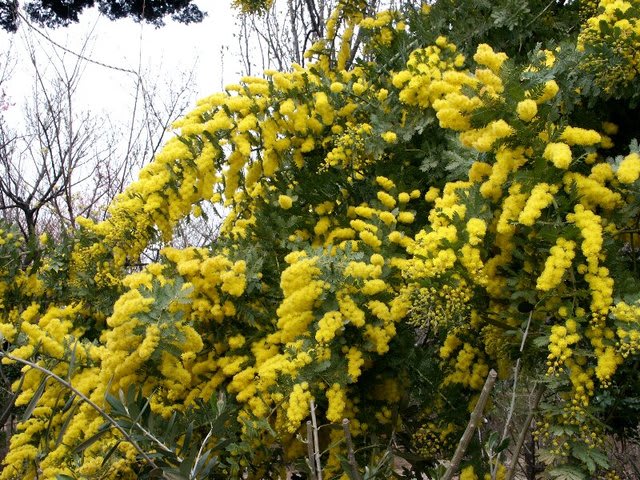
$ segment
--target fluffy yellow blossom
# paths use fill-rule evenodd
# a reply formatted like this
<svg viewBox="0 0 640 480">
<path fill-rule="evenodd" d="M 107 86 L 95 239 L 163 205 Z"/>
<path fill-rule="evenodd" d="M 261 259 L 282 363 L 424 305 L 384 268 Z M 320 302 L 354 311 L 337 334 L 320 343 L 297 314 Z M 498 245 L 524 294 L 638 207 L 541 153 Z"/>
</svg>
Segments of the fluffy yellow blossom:
<svg viewBox="0 0 640 480">
<path fill-rule="evenodd" d="M 464 468 L 463 468 L 461 472 L 460 473 L 459 480 L 478 480 L 478 476 L 475 474 L 473 466 L 468 466 Z"/>
<path fill-rule="evenodd" d="M 353 382 L 357 381 L 362 372 L 361 368 L 364 364 L 363 353 L 355 347 L 350 347 L 347 352 L 346 357 L 348 361 L 348 368 L 347 372 Z"/>
<path fill-rule="evenodd" d="M 625 184 L 630 184 L 635 182 L 640 176 L 640 155 L 634 152 L 626 156 L 620 164 L 616 173 L 617 177 L 619 181 Z"/>
<path fill-rule="evenodd" d="M 340 312 L 333 311 L 325 313 L 318 323 L 318 329 L 315 335 L 315 339 L 320 343 L 328 343 L 336 336 L 336 332 L 343 326 L 343 317 Z"/>
<path fill-rule="evenodd" d="M 312 398 L 311 393 L 307 390 L 309 386 L 307 382 L 295 384 L 288 400 L 288 405 L 286 413 L 288 421 L 287 424 L 287 428 L 290 433 L 296 432 L 303 420 L 309 415 L 310 409 L 309 403 Z"/>
<path fill-rule="evenodd" d="M 359 238 L 372 248 L 376 249 L 380 247 L 382 243 L 378 236 L 367 230 L 365 230 L 358 233 Z"/>
<path fill-rule="evenodd" d="M 409 193 L 405 192 L 401 192 L 398 196 L 398 199 L 399 203 L 404 204 L 408 203 L 411 199 L 411 195 Z"/>
<path fill-rule="evenodd" d="M 229 348 L 234 349 L 240 348 L 245 344 L 245 340 L 246 341 L 244 336 L 240 334 L 233 336 L 228 339 Z"/>
<path fill-rule="evenodd" d="M 396 133 L 391 131 L 386 131 L 388 132 L 385 132 L 381 135 L 384 141 L 392 144 L 397 142 L 397 137 Z"/>
<path fill-rule="evenodd" d="M 530 99 L 526 99 L 519 102 L 516 109 L 517 114 L 520 119 L 526 122 L 530 122 L 537 114 L 538 110 L 537 105 L 535 101 Z"/>
<path fill-rule="evenodd" d="M 399 213 L 397 218 L 398 222 L 406 224 L 410 224 L 414 222 L 415 218 L 415 215 L 411 212 L 405 211 Z"/>
<path fill-rule="evenodd" d="M 384 189 L 384 190 L 389 191 L 394 188 L 395 188 L 395 185 L 393 181 L 386 177 L 382 176 L 378 176 L 377 178 L 376 176 L 376 183 Z"/>
<path fill-rule="evenodd" d="M 292 198 L 286 195 L 279 195 L 278 200 L 280 207 L 286 210 L 290 209 L 292 206 L 293 202 Z"/>
<path fill-rule="evenodd" d="M 536 104 L 541 104 L 546 102 L 555 97 L 559 91 L 559 87 L 555 80 L 550 80 L 544 83 L 543 92 L 536 100 Z"/>
<path fill-rule="evenodd" d="M 618 127 L 619 126 L 614 123 L 606 121 L 602 123 L 602 128 L 604 132 L 608 135 L 614 135 L 618 133 Z"/>
<path fill-rule="evenodd" d="M 361 290 L 365 295 L 375 295 L 379 293 L 384 292 L 388 288 L 384 280 L 378 279 L 374 279 L 370 280 L 366 280 Z"/>
<path fill-rule="evenodd" d="M 440 194 L 440 189 L 439 189 L 435 187 L 430 187 L 428 191 L 426 192 L 424 197 L 425 201 L 431 203 L 435 201 L 438 197 Z"/>
<path fill-rule="evenodd" d="M 137 352 L 141 359 L 144 360 L 148 359 L 153 353 L 157 347 L 160 339 L 160 330 L 158 326 L 154 324 L 147 327 L 145 337 L 144 339 L 138 348 Z"/>
<path fill-rule="evenodd" d="M 482 219 L 476 218 L 471 218 L 466 225 L 466 229 L 469 236 L 469 244 L 473 246 L 480 244 L 486 233 L 487 228 L 486 224 Z"/>
<path fill-rule="evenodd" d="M 559 237 L 556 242 L 556 245 L 551 248 L 550 255 L 546 260 L 544 270 L 538 278 L 536 284 L 537 289 L 543 291 L 548 291 L 556 288 L 561 281 L 566 270 L 570 267 L 575 254 L 575 242 Z"/>
<path fill-rule="evenodd" d="M 330 89 L 332 93 L 339 93 L 343 91 L 344 89 L 344 84 L 343 84 L 339 82 L 334 82 L 330 85 Z"/>
<path fill-rule="evenodd" d="M 538 183 L 533 189 L 525 205 L 518 218 L 519 223 L 528 226 L 533 226 L 536 220 L 542 215 L 542 211 L 550 205 L 553 200 L 553 193 L 557 192 L 557 187 L 549 185 L 545 183 Z"/>
<path fill-rule="evenodd" d="M 392 84 L 397 88 L 402 88 L 412 77 L 412 73 L 407 70 L 403 70 L 393 75 L 392 80 Z"/>
<path fill-rule="evenodd" d="M 507 58 L 506 54 L 501 52 L 496 54 L 493 49 L 489 45 L 485 44 L 480 44 L 477 48 L 476 52 L 473 57 L 475 61 L 479 64 L 489 67 L 494 73 L 498 73 L 502 65 Z"/>
<path fill-rule="evenodd" d="M 623 357 L 612 347 L 610 346 L 605 348 L 603 352 L 598 355 L 598 361 L 595 370 L 596 376 L 602 383 L 607 384 L 616 371 L 618 366 L 623 363 Z"/>
<path fill-rule="evenodd" d="M 328 408 L 326 414 L 327 419 L 332 422 L 338 422 L 343 419 L 346 406 L 346 394 L 343 388 L 338 383 L 334 383 L 326 392 L 326 396 L 328 401 Z"/>
<path fill-rule="evenodd" d="M 579 204 L 574 207 L 574 212 L 567 215 L 567 221 L 574 223 L 578 226 L 584 239 L 581 246 L 582 252 L 591 265 L 598 265 L 598 255 L 599 257 L 603 243 L 601 217 Z"/>
<path fill-rule="evenodd" d="M 562 133 L 560 138 L 569 145 L 576 145 L 587 146 L 596 144 L 601 141 L 601 137 L 599 133 L 593 130 L 567 126 Z"/>
<path fill-rule="evenodd" d="M 544 159 L 551 161 L 557 168 L 562 169 L 567 169 L 572 161 L 572 155 L 570 147 L 564 143 L 549 143 L 545 148 L 543 155 Z"/>
</svg>

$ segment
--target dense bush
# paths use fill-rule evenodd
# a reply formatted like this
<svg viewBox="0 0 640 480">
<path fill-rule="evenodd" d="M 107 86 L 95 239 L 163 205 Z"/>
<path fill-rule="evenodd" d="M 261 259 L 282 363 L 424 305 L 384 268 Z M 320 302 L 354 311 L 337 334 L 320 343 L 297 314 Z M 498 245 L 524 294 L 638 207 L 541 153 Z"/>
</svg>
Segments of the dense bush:
<svg viewBox="0 0 640 480">
<path fill-rule="evenodd" d="M 541 403 L 520 406 L 535 413 L 535 433 L 547 477 L 571 479 L 617 477 L 606 455 L 607 434 L 631 439 L 638 424 L 637 352 L 640 345 L 638 261 L 640 149 L 637 143 L 639 3 L 622 1 L 580 2 L 442 1 L 361 18 L 362 4 L 342 1 L 327 23 L 327 39 L 311 47 L 308 65 L 245 79 L 207 98 L 175 126 L 176 135 L 111 206 L 109 220 L 96 224 L 79 218 L 82 228 L 65 240 L 42 240 L 38 256 L 23 256 L 8 227 L 2 228 L 0 331 L 6 342 L 3 364 L 22 363 L 24 375 L 14 383 L 24 414 L 0 478 L 278 478 L 287 466 L 308 471 L 307 424 L 313 399 L 325 478 L 390 478 L 393 457 L 405 457 L 405 475 L 438 475 L 439 461 L 451 458 L 491 368 L 498 371 L 502 393 L 531 391 Z M 504 478 L 513 460 L 503 451 L 511 419 L 503 410 L 468 447 L 460 479 Z M 212 204 L 224 204 L 228 212 L 214 244 L 184 248 L 169 247 L 176 226 L 212 212 Z M 164 245 L 156 261 L 139 267 L 142 252 Z M 349 459 L 345 432 L 352 437 L 356 458 Z"/>
</svg>

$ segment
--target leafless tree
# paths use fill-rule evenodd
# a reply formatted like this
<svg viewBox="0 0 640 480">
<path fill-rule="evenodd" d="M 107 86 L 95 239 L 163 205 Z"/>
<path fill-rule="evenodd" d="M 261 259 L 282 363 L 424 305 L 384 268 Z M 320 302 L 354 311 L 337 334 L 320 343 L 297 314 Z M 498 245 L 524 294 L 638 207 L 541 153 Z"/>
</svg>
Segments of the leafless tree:
<svg viewBox="0 0 640 480">
<path fill-rule="evenodd" d="M 304 65 L 305 61 L 304 54 L 314 43 L 325 36 L 325 23 L 338 3 L 338 0 L 275 0 L 269 9 L 258 13 L 239 15 L 237 40 L 244 69 L 247 75 L 261 74 L 264 69 L 276 69 L 280 71 L 289 71 L 293 63 Z M 381 9 L 398 9 L 402 2 L 395 0 L 374 0 L 366 2 L 365 15 L 373 15 Z M 353 41 L 353 57 L 357 53 L 359 43 L 357 35 Z"/>
<path fill-rule="evenodd" d="M 19 226 L 25 239 L 33 243 L 40 232 L 47 232 L 55 234 L 67 229 L 74 229 L 77 216 L 101 219 L 109 201 L 126 186 L 141 166 L 154 156 L 171 124 L 184 110 L 191 101 L 191 71 L 170 86 L 149 79 L 153 76 L 142 71 L 141 62 L 137 70 L 107 66 L 91 59 L 88 38 L 76 52 L 54 42 L 42 31 L 27 24 L 29 28 L 24 34 L 33 80 L 31 93 L 24 105 L 24 116 L 21 126 L 16 126 L 7 120 L 0 108 L 0 216 Z M 129 106 L 129 120 L 124 124 L 111 121 L 108 116 L 96 114 L 80 107 L 77 92 L 87 66 L 93 63 L 102 68 L 113 68 L 121 72 L 130 93 L 118 101 Z M 0 88 L 9 75 L 9 59 L 7 55 L 0 66 Z"/>
<path fill-rule="evenodd" d="M 335 5 L 336 0 L 281 0 L 273 3 L 270 9 L 259 14 L 241 15 L 239 19 L 239 27 L 238 41 L 245 72 L 249 75 L 254 74 L 256 69 L 262 70 L 272 68 L 282 71 L 290 70 L 292 63 L 303 64 L 304 60 L 303 54 L 313 43 L 324 35 L 324 25 L 328 16 Z"/>
</svg>

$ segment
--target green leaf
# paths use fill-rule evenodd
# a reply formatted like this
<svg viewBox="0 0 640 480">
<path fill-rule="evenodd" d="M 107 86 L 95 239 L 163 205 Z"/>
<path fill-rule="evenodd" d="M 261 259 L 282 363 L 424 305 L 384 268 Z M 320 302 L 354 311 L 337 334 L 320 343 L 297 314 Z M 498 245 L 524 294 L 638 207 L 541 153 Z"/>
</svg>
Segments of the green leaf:
<svg viewBox="0 0 640 480">
<path fill-rule="evenodd" d="M 67 375 L 67 381 L 71 382 L 71 379 L 73 372 L 75 368 L 76 358 L 76 353 L 78 342 L 77 338 L 75 342 L 74 341 L 73 349 L 71 350 L 69 363 Z"/>
<path fill-rule="evenodd" d="M 587 480 L 588 476 L 583 470 L 576 466 L 568 465 L 564 465 L 555 468 L 548 472 L 551 477 L 557 480 Z"/>
<path fill-rule="evenodd" d="M 28 420 L 33 412 L 38 402 L 43 395 L 47 380 L 50 378 L 47 374 L 41 381 L 38 387 L 32 397 L 23 414 L 21 421 L 24 422 Z"/>
<path fill-rule="evenodd" d="M 55 446 L 58 447 L 61 443 L 65 433 L 71 421 L 74 417 L 76 411 L 80 404 L 79 402 L 75 404 L 74 403 L 73 407 L 65 419 L 59 431 L 56 441 Z"/>
<path fill-rule="evenodd" d="M 592 475 L 596 469 L 596 465 L 589 453 L 589 448 L 580 443 L 573 446 L 572 452 L 572 456 L 581 461 Z"/>
<path fill-rule="evenodd" d="M 106 429 L 98 432 L 82 442 L 73 449 L 73 453 L 81 452 L 102 438 L 106 433 L 110 431 L 110 429 Z"/>
<path fill-rule="evenodd" d="M 112 446 L 104 457 L 101 464 L 101 467 L 103 467 L 116 450 L 119 445 L 120 445 L 121 441 L 119 440 Z"/>
</svg>

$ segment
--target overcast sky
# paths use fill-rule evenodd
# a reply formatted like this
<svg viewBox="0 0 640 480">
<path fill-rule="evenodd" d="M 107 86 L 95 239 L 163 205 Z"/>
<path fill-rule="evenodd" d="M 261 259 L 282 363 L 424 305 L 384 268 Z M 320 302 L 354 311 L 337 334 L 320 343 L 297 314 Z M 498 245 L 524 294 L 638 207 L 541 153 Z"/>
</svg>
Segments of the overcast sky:
<svg viewBox="0 0 640 480">
<path fill-rule="evenodd" d="M 231 0 L 201 2 L 208 15 L 201 24 L 184 25 L 168 20 L 166 26 L 159 28 L 145 24 L 139 24 L 127 19 L 111 21 L 99 14 L 96 9 L 84 12 L 79 23 L 65 28 L 51 29 L 38 29 L 44 36 L 23 24 L 15 35 L 0 31 L 0 54 L 10 51 L 16 63 L 12 78 L 2 87 L 13 105 L 5 114 L 13 117 L 22 113 L 22 100 L 30 95 L 33 83 L 33 69 L 29 61 L 27 39 L 34 43 L 42 66 L 47 64 L 44 57 L 60 55 L 70 65 L 77 61 L 74 56 L 50 42 L 47 37 L 72 52 L 80 53 L 98 63 L 83 62 L 83 72 L 77 95 L 79 105 L 94 112 L 102 111 L 116 118 L 130 112 L 136 76 L 116 69 L 140 71 L 151 88 L 175 88 L 188 87 L 190 103 L 221 89 L 224 84 L 235 82 L 241 69 L 235 32 L 236 18 L 230 6 Z M 113 66 L 118 69 L 105 68 L 96 63 Z"/>
</svg>

